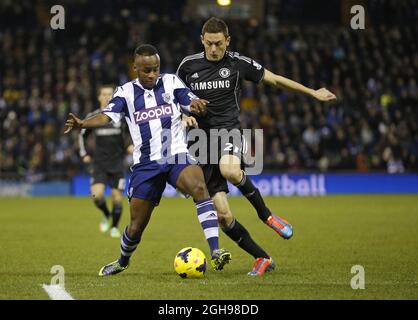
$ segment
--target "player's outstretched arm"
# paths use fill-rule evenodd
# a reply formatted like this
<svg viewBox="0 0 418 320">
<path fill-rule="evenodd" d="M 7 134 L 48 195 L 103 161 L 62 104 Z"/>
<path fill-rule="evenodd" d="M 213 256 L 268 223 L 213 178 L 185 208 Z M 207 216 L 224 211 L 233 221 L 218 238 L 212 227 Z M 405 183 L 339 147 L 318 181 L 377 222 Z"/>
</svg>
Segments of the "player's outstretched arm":
<svg viewBox="0 0 418 320">
<path fill-rule="evenodd" d="M 313 97 L 320 101 L 331 101 L 336 100 L 336 96 L 331 92 L 325 88 L 323 88 L 316 90 L 307 87 L 295 81 L 289 79 L 282 76 L 277 75 L 266 69 L 265 68 L 265 72 L 263 80 L 266 83 L 274 86 L 280 88 L 287 90 L 305 94 Z"/>
<path fill-rule="evenodd" d="M 110 122 L 111 120 L 108 116 L 103 113 L 98 114 L 90 118 L 82 120 L 71 113 L 69 113 L 68 118 L 65 124 L 64 129 L 64 134 L 68 133 L 73 129 L 90 128 L 94 128 L 103 126 Z"/>
</svg>

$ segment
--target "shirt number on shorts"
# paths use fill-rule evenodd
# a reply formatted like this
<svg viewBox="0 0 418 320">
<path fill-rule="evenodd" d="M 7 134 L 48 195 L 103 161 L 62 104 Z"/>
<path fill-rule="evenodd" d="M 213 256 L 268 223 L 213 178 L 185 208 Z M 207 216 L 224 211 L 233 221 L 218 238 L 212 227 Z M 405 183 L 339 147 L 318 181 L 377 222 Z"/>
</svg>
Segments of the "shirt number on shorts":
<svg viewBox="0 0 418 320">
<path fill-rule="evenodd" d="M 224 151 L 232 151 L 233 147 L 233 144 L 231 143 L 226 143 L 226 148 L 225 146 Z"/>
</svg>

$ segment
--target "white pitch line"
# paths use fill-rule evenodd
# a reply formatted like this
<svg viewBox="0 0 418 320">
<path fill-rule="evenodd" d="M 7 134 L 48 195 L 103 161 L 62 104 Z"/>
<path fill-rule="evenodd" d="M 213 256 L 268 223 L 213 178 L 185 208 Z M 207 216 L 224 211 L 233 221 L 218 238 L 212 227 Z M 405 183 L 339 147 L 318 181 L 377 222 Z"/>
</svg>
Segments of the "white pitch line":
<svg viewBox="0 0 418 320">
<path fill-rule="evenodd" d="M 49 296 L 51 300 L 74 300 L 74 298 L 67 292 L 63 286 L 59 285 L 47 285 L 43 284 L 42 287 L 47 293 Z"/>
</svg>

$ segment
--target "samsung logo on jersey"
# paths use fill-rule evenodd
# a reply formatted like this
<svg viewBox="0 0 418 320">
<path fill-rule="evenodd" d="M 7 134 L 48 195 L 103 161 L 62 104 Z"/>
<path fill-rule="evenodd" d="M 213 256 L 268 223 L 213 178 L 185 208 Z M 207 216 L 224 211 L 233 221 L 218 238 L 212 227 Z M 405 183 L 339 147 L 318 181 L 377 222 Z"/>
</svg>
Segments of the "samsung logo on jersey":
<svg viewBox="0 0 418 320">
<path fill-rule="evenodd" d="M 230 88 L 230 80 L 219 80 L 217 81 L 199 82 L 190 84 L 193 91 L 204 90 L 219 89 L 226 88 Z"/>
</svg>

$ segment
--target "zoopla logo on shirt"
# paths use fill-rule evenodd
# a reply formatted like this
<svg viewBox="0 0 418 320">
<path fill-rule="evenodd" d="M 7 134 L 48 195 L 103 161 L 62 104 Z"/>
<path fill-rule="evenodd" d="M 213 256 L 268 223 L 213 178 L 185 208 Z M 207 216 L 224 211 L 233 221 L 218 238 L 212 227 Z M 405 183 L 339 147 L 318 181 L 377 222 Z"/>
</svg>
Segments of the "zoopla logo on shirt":
<svg viewBox="0 0 418 320">
<path fill-rule="evenodd" d="M 154 119 L 158 119 L 163 117 L 172 116 L 173 112 L 172 105 L 168 104 L 164 105 L 163 105 L 150 108 L 139 111 L 134 112 L 135 121 L 137 124 L 141 124 L 149 121 Z"/>
</svg>

